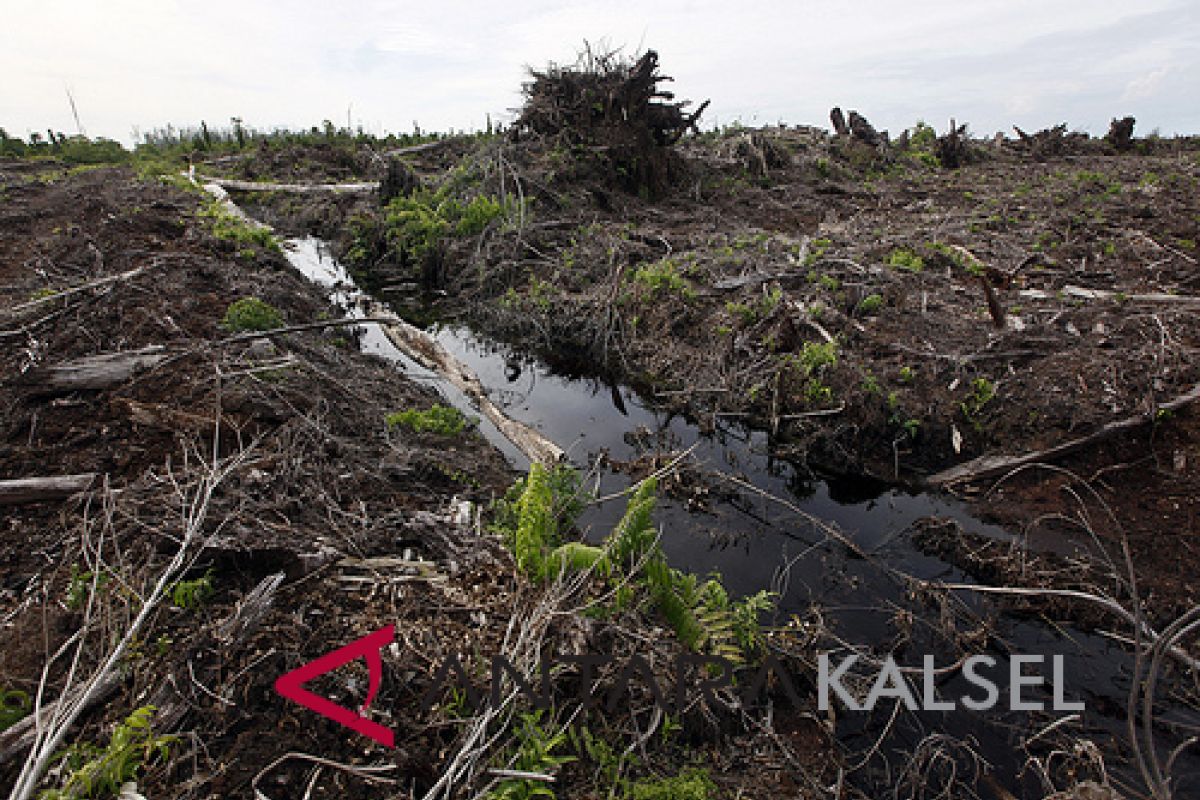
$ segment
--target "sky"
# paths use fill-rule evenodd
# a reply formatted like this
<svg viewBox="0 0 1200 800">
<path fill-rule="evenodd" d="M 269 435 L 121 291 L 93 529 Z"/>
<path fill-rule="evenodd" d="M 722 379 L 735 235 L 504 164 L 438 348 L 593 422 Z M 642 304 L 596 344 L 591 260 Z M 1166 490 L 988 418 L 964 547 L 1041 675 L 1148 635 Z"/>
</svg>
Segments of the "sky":
<svg viewBox="0 0 1200 800">
<path fill-rule="evenodd" d="M 859 110 L 879 128 L 897 132 L 922 118 L 944 131 L 952 116 L 983 136 L 1018 125 L 1029 131 L 1065 122 L 1073 129 L 1103 134 L 1113 116 L 1135 115 L 1139 133 L 1200 133 L 1200 3 L 1195 0 L 938 0 L 739 2 L 657 0 L 557 3 L 527 0 L 486 3 L 300 0 L 122 0 L 0 1 L 0 126 L 21 137 L 36 129 L 78 133 L 67 95 L 73 96 L 85 134 L 133 142 L 137 133 L 168 125 L 225 127 L 235 115 L 257 129 L 351 123 L 369 132 L 482 129 L 489 120 L 511 120 L 529 66 L 572 62 L 585 42 L 634 52 L 654 48 L 678 98 L 713 101 L 701 125 L 828 124 L 830 107 Z"/>
</svg>

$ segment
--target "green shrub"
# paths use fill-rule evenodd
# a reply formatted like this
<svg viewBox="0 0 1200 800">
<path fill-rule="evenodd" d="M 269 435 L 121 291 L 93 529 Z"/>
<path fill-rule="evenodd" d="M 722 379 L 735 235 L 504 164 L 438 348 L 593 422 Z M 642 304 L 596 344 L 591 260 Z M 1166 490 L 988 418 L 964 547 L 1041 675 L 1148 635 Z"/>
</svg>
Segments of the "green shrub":
<svg viewBox="0 0 1200 800">
<path fill-rule="evenodd" d="M 192 580 L 180 581 L 164 591 L 178 609 L 192 609 L 198 607 L 214 593 L 212 582 L 212 574 L 210 570 L 199 578 Z"/>
<path fill-rule="evenodd" d="M 574 756 L 557 754 L 569 740 L 566 731 L 555 732 L 541 721 L 542 711 L 521 714 L 519 726 L 514 733 L 516 752 L 508 767 L 509 759 L 504 759 L 505 768 L 519 772 L 545 774 L 553 774 L 561 765 L 575 760 Z M 488 800 L 531 800 L 538 797 L 555 798 L 554 792 L 544 781 L 522 778 L 505 778 L 487 796 Z"/>
<path fill-rule="evenodd" d="M 892 266 L 912 272 L 916 273 L 922 271 L 924 266 L 923 259 L 910 250 L 904 248 L 900 248 L 892 251 L 887 262 Z"/>
<path fill-rule="evenodd" d="M 799 368 L 806 377 L 816 374 L 825 368 L 835 366 L 838 360 L 838 346 L 836 341 L 821 343 L 805 342 L 801 350 L 798 361 Z"/>
<path fill-rule="evenodd" d="M 519 569 L 533 580 L 539 581 L 556 577 L 563 571 L 595 568 L 602 575 L 609 575 L 609 564 L 604 549 L 576 541 L 562 543 L 566 531 L 573 526 L 583 507 L 578 475 L 573 468 L 563 465 L 548 468 L 538 462 L 531 466 L 527 476 L 514 484 L 504 498 L 492 506 L 495 517 L 491 530 L 499 532 L 514 555 Z"/>
<path fill-rule="evenodd" d="M 377 243 L 380 239 L 386 246 L 386 253 L 402 264 L 421 264 L 434 255 L 448 236 L 466 237 L 480 233 L 496 220 L 507 218 L 519 212 L 517 201 L 480 195 L 466 201 L 451 195 L 451 187 L 447 185 L 436 191 L 420 190 L 410 195 L 392 198 L 384 209 L 381 222 L 361 215 L 352 219 L 350 226 L 352 242 L 347 254 L 348 261 L 362 264 L 377 252 Z"/>
<path fill-rule="evenodd" d="M 628 800 L 708 800 L 716 795 L 717 788 L 706 770 L 699 768 L 684 769 L 675 776 L 655 779 L 645 778 L 630 783 L 625 796 Z"/>
<path fill-rule="evenodd" d="M 199 214 L 200 218 L 206 220 L 212 235 L 218 239 L 231 242 L 239 246 L 254 245 L 275 253 L 281 253 L 282 249 L 272 232 L 266 227 L 252 224 L 245 219 L 228 211 L 219 201 L 211 200 L 204 203 Z"/>
<path fill-rule="evenodd" d="M 580 487 L 580 478 L 575 469 L 564 464 L 547 468 L 541 467 L 550 490 L 552 514 L 555 522 L 553 541 L 558 542 L 575 523 L 583 509 L 585 497 Z M 515 481 L 509 488 L 503 497 L 495 501 L 490 508 L 492 520 L 488 529 L 501 536 L 512 551 L 515 545 L 515 537 L 519 522 L 521 499 L 528 489 L 528 475 Z"/>
<path fill-rule="evenodd" d="M 653 298 L 664 293 L 678 294 L 689 301 L 695 298 L 695 291 L 679 273 L 677 265 L 671 259 L 663 259 L 647 265 L 639 266 L 633 274 L 632 280 L 646 288 L 650 297 Z"/>
<path fill-rule="evenodd" d="M 118 142 L 103 138 L 90 139 L 82 136 L 71 136 L 60 140 L 56 156 L 69 164 L 85 165 L 121 164 L 129 161 L 132 155 Z"/>
<path fill-rule="evenodd" d="M 838 345 L 836 341 L 823 343 L 805 342 L 799 354 L 790 354 L 785 357 L 798 374 L 803 387 L 804 396 L 807 403 L 814 406 L 827 404 L 833 400 L 833 390 L 822 382 L 823 374 L 838 363 Z"/>
<path fill-rule="evenodd" d="M 970 421 L 978 429 L 980 425 L 977 418 L 987 404 L 994 399 L 996 392 L 995 386 L 988 378 L 980 377 L 973 380 L 970 394 L 960 403 L 960 409 L 966 419 Z"/>
<path fill-rule="evenodd" d="M 825 255 L 834 242 L 827 238 L 817 238 L 812 240 L 810 246 L 810 250 L 803 265 L 810 266 L 814 264 Z"/>
<path fill-rule="evenodd" d="M 105 570 L 98 573 L 91 571 L 80 571 L 77 564 L 73 564 L 65 602 L 68 608 L 73 611 L 82 609 L 89 600 L 94 584 L 96 591 L 103 591 L 109 582 L 111 577 Z"/>
<path fill-rule="evenodd" d="M 101 137 L 93 139 L 80 135 L 69 136 L 48 131 L 48 139 L 37 133 L 31 134 L 28 144 L 21 140 L 10 136 L 4 129 L 0 127 L 0 156 L 23 157 L 52 156 L 72 165 L 98 165 L 127 163 L 132 155 L 118 142 Z"/>
<path fill-rule="evenodd" d="M 759 614 L 771 606 L 771 594 L 765 591 L 733 603 L 717 575 L 702 582 L 695 576 L 669 567 L 651 518 L 656 499 L 656 480 L 651 476 L 634 489 L 622 518 L 600 548 L 575 541 L 560 545 L 565 527 L 555 508 L 562 506 L 558 497 L 577 497 L 578 477 L 572 468 L 560 467 L 549 470 L 541 464 L 533 464 L 526 477 L 512 486 L 504 499 L 493 506 L 494 520 L 492 529 L 502 534 L 522 573 L 539 582 L 557 576 L 562 570 L 595 568 L 610 586 L 617 582 L 617 606 L 627 606 L 637 588 L 643 588 L 684 646 L 721 656 L 740 664 L 762 651 L 763 641 L 758 622 Z M 575 478 L 566 480 L 561 469 Z M 577 508 L 568 519 L 573 524 Z"/>
<path fill-rule="evenodd" d="M 468 423 L 468 418 L 456 408 L 435 403 L 428 410 L 408 409 L 388 414 L 385 420 L 388 429 L 403 427 L 418 433 L 432 433 L 444 436 L 451 436 L 459 434 L 465 429 Z"/>
<path fill-rule="evenodd" d="M 517 511 L 517 524 L 513 540 L 513 550 L 518 568 L 535 580 L 545 577 L 548 570 L 547 550 L 558 541 L 557 526 L 554 516 L 553 496 L 544 465 L 535 462 L 531 465 L 524 490 L 519 501 Z"/>
<path fill-rule="evenodd" d="M 145 706 L 137 709 L 116 727 L 108 744 L 103 747 L 88 743 L 76 743 L 61 755 L 64 778 L 61 788 L 43 791 L 39 800 L 81 800 L 85 798 L 114 797 L 124 783 L 135 780 L 144 763 L 153 759 L 166 760 L 178 737 L 166 735 L 157 735 L 153 732 L 151 722 L 156 710 L 154 706 Z"/>
<path fill-rule="evenodd" d="M 627 504 L 625 513 L 606 541 L 612 562 L 627 575 L 634 570 L 636 564 L 643 560 L 656 546 L 657 538 L 653 524 L 652 515 L 656 502 L 657 480 L 650 476 L 638 485 Z"/>
<path fill-rule="evenodd" d="M 454 230 L 457 236 L 468 236 L 483 232 L 491 222 L 506 216 L 515 204 L 502 202 L 498 198 L 480 195 L 465 204 L 455 203 L 447 209 L 448 216 L 457 218 Z"/>
<path fill-rule="evenodd" d="M 934 128 L 923 121 L 919 119 L 916 124 L 910 131 L 906 152 L 909 158 L 931 167 L 937 167 L 941 165 L 937 155 L 937 135 Z"/>
<path fill-rule="evenodd" d="M 778 287 L 774 287 L 760 295 L 754 303 L 748 304 L 730 301 L 726 303 L 726 311 L 739 319 L 744 326 L 748 326 L 770 315 L 777 307 L 782 300 L 783 296 L 782 290 Z"/>
<path fill-rule="evenodd" d="M 883 298 L 880 294 L 874 293 L 863 298 L 859 303 L 857 309 L 859 313 L 866 315 L 871 315 L 876 313 L 883 307 Z"/>
<path fill-rule="evenodd" d="M 419 195 L 393 198 L 384 211 L 384 234 L 391 250 L 403 261 L 420 262 L 434 252 L 441 240 L 451 230 L 452 224 L 442 212 L 440 207 L 431 203 L 429 198 Z"/>
<path fill-rule="evenodd" d="M 914 150 L 923 151 L 932 153 L 936 145 L 937 139 L 937 135 L 935 129 L 922 120 L 918 120 L 909 138 L 909 147 Z"/>
<path fill-rule="evenodd" d="M 256 297 L 243 297 L 232 303 L 227 309 L 221 323 L 222 328 L 231 332 L 256 331 L 267 331 L 283 327 L 284 321 L 281 312 L 269 304 Z"/>
</svg>

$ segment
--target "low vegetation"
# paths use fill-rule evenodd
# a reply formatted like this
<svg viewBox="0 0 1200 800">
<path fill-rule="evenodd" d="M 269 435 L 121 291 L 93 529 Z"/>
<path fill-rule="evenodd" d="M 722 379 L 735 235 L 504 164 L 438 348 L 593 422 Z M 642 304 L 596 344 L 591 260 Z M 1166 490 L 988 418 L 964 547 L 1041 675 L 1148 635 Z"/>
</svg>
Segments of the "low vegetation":
<svg viewBox="0 0 1200 800">
<path fill-rule="evenodd" d="M 218 201 L 211 199 L 206 199 L 199 213 L 201 218 L 207 222 L 214 237 L 241 247 L 258 247 L 273 253 L 281 253 L 281 247 L 270 229 L 250 223 L 246 220 L 230 212 Z"/>
<path fill-rule="evenodd" d="M 913 251 L 905 248 L 899 248 L 891 252 L 888 259 L 888 264 L 894 267 L 911 272 L 921 272 L 924 267 L 924 260 Z"/>
<path fill-rule="evenodd" d="M 454 181 L 449 181 L 437 190 L 419 189 L 408 195 L 392 198 L 379 214 L 360 214 L 348 222 L 352 241 L 344 257 L 352 265 L 360 266 L 386 259 L 411 267 L 428 269 L 439 257 L 446 239 L 475 236 L 494 224 L 506 224 L 516 220 L 524 214 L 523 205 L 511 197 L 501 198 L 480 193 L 468 198 L 456 194 Z"/>
<path fill-rule="evenodd" d="M 80 742 L 66 749 L 60 756 L 62 780 L 59 788 L 46 790 L 39 795 L 39 800 L 79 800 L 116 797 L 124 784 L 136 780 L 145 765 L 166 761 L 178 740 L 175 736 L 156 734 L 151 726 L 156 709 L 152 706 L 143 706 L 134 711 L 114 729 L 109 741 L 102 745 Z"/>
<path fill-rule="evenodd" d="M 549 469 L 536 463 L 495 508 L 493 526 L 506 540 L 522 572 L 537 582 L 549 581 L 566 571 L 592 569 L 601 580 L 616 591 L 616 609 L 633 606 L 639 591 L 649 598 L 687 648 L 724 657 L 740 665 L 761 653 L 762 640 L 758 616 L 771 608 L 771 595 L 765 591 L 738 601 L 732 601 L 717 575 L 704 580 L 669 566 L 651 521 L 657 483 L 653 477 L 642 481 L 632 493 L 621 521 L 600 546 L 565 540 L 582 505 L 578 478 L 568 466 Z"/>
<path fill-rule="evenodd" d="M 193 609 L 198 607 L 211 597 L 214 591 L 212 570 L 210 570 L 198 578 L 180 581 L 167 589 L 167 594 L 175 607 L 182 609 Z"/>
<path fill-rule="evenodd" d="M 467 426 L 469 421 L 465 415 L 456 408 L 436 403 L 427 409 L 407 409 L 389 414 L 384 421 L 389 429 L 402 428 L 418 433 L 429 433 L 442 436 L 454 436 L 460 434 Z"/>
<path fill-rule="evenodd" d="M 242 298 L 230 304 L 221 322 L 221 327 L 225 330 L 231 332 L 268 331 L 282 327 L 284 322 L 282 313 L 276 308 L 256 297 L 251 296 Z"/>
</svg>

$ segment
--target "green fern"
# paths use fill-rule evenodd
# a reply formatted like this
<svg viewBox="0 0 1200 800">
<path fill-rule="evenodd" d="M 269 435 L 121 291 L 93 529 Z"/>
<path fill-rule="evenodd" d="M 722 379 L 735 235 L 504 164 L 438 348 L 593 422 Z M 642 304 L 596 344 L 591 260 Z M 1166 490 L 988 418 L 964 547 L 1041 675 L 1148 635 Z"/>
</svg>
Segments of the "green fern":
<svg viewBox="0 0 1200 800">
<path fill-rule="evenodd" d="M 652 515 L 656 500 L 657 481 L 653 476 L 641 482 L 630 498 L 624 515 L 606 542 L 612 562 L 628 574 L 633 570 L 634 566 L 656 546 L 656 536 L 652 521 Z"/>
<path fill-rule="evenodd" d="M 535 462 L 530 468 L 523 492 L 518 503 L 517 522 L 514 539 L 514 552 L 519 570 L 535 579 L 541 579 L 546 573 L 547 562 L 546 551 L 553 538 L 555 527 L 553 512 L 553 497 L 544 466 Z"/>
<path fill-rule="evenodd" d="M 103 747 L 88 743 L 78 743 L 67 749 L 60 757 L 63 761 L 65 777 L 61 789 L 46 790 L 39 795 L 40 800 L 80 800 L 90 798 L 115 796 L 123 783 L 136 779 L 139 771 L 146 761 L 156 758 L 165 762 L 178 737 L 155 734 L 152 729 L 152 719 L 156 710 L 154 706 L 144 706 L 135 710 L 116 727 L 108 744 Z"/>
<path fill-rule="evenodd" d="M 765 645 L 759 625 L 759 615 L 771 607 L 771 594 L 765 591 L 733 603 L 718 574 L 702 582 L 697 576 L 670 567 L 656 535 L 652 517 L 656 499 L 657 480 L 649 478 L 639 483 L 629 500 L 624 515 L 600 548 L 577 541 L 559 545 L 564 530 L 573 524 L 582 507 L 579 497 L 577 475 L 573 470 L 532 465 L 526 477 L 514 484 L 505 497 L 493 505 L 493 530 L 501 534 L 516 558 L 519 570 L 538 582 L 571 570 L 593 569 L 607 580 L 616 576 L 639 580 L 627 580 L 617 589 L 616 608 L 629 608 L 640 586 L 686 648 L 728 659 L 733 664 L 743 664 L 760 653 Z"/>
<path fill-rule="evenodd" d="M 646 562 L 646 583 L 657 607 L 683 644 L 690 649 L 724 658 L 735 664 L 744 664 L 761 649 L 761 634 L 758 624 L 758 614 L 770 606 L 770 594 L 763 592 L 733 604 L 718 575 L 701 584 L 696 576 L 670 568 L 661 554 L 657 553 Z"/>
<path fill-rule="evenodd" d="M 513 732 L 517 743 L 517 750 L 510 769 L 521 772 L 542 773 L 552 773 L 562 765 L 576 760 L 574 756 L 556 754 L 568 743 L 568 734 L 563 731 L 553 732 L 552 728 L 541 722 L 542 711 L 522 714 L 518 729 Z M 555 798 L 554 792 L 545 782 L 520 778 L 509 778 L 499 782 L 494 790 L 487 795 L 488 800 L 530 800 L 537 797 Z"/>
<path fill-rule="evenodd" d="M 214 593 L 214 588 L 212 582 L 212 571 L 210 570 L 201 577 L 193 580 L 180 581 L 164 591 L 171 600 L 173 605 L 181 609 L 192 609 L 198 607 Z"/>
<path fill-rule="evenodd" d="M 595 568 L 599 574 L 607 576 L 609 572 L 609 563 L 605 556 L 605 551 L 601 548 L 579 542 L 567 542 L 554 550 L 550 555 L 550 566 L 559 573 L 568 570 L 580 571 Z"/>
<path fill-rule="evenodd" d="M 704 633 L 693 611 L 695 587 L 695 577 L 670 568 L 660 553 L 656 553 L 645 564 L 646 584 L 655 604 L 682 643 L 690 649 L 697 649 L 704 637 Z"/>
<path fill-rule="evenodd" d="M 734 632 L 737 644 L 743 653 L 749 656 L 757 655 L 765 650 L 766 643 L 759 620 L 761 615 L 771 610 L 775 603 L 775 594 L 766 590 L 762 590 L 733 604 L 731 610 L 734 626 Z"/>
<path fill-rule="evenodd" d="M 701 587 L 698 598 L 692 609 L 702 633 L 699 648 L 713 655 L 725 658 L 736 664 L 744 663 L 746 657 L 738 643 L 735 619 L 731 610 L 727 592 L 718 576 L 706 581 Z"/>
</svg>

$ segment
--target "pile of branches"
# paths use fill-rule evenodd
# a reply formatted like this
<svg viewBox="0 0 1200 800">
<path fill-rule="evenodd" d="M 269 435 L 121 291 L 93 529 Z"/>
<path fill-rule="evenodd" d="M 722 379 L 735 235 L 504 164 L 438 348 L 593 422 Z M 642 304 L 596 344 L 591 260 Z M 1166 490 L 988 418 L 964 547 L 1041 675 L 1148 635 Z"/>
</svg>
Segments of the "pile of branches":
<svg viewBox="0 0 1200 800">
<path fill-rule="evenodd" d="M 1132 149 L 1134 141 L 1133 136 L 1136 121 L 1133 116 L 1126 116 L 1120 119 L 1112 118 L 1109 131 L 1105 137 L 1105 141 L 1115 148 L 1119 152 L 1126 152 Z"/>
<path fill-rule="evenodd" d="M 1080 146 L 1086 143 L 1088 138 L 1086 134 L 1075 132 L 1067 133 L 1067 124 L 1064 123 L 1029 134 L 1017 126 L 1013 126 L 1019 140 L 1018 147 L 1037 161 L 1043 161 L 1051 157 L 1060 156 L 1078 150 Z"/>
<path fill-rule="evenodd" d="M 670 182 L 671 167 L 668 148 L 696 126 L 709 101 L 688 114 L 689 101 L 675 101 L 673 93 L 660 89 L 660 84 L 673 80 L 659 73 L 658 54 L 651 49 L 635 60 L 623 58 L 618 52 L 595 53 L 589 47 L 570 68 L 552 65 L 543 71 L 530 70 L 532 79 L 523 86 L 526 101 L 514 126 L 514 133 L 528 132 L 542 137 L 553 137 L 573 148 L 600 156 L 614 181 L 632 192 L 660 194 Z"/>
<path fill-rule="evenodd" d="M 942 167 L 949 169 L 955 169 L 978 159 L 977 155 L 970 146 L 967 124 L 958 125 L 955 120 L 951 118 L 949 130 L 945 135 L 938 137 L 935 146 L 935 154 Z"/>
</svg>

